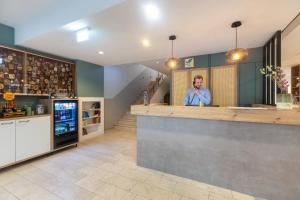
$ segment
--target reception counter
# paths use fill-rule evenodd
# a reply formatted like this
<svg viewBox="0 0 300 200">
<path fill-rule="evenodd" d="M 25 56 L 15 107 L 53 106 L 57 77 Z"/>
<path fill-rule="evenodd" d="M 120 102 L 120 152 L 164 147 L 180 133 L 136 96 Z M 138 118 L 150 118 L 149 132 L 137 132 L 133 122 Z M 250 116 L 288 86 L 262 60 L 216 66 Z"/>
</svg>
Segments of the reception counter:
<svg viewBox="0 0 300 200">
<path fill-rule="evenodd" d="M 299 199 L 300 191 L 300 110 L 279 110 L 272 108 L 235 108 L 166 106 L 155 105 L 151 106 L 136 105 L 131 107 L 131 113 L 137 116 L 137 165 L 192 179 L 270 200 L 280 200 L 285 199 L 294 200 Z"/>
</svg>

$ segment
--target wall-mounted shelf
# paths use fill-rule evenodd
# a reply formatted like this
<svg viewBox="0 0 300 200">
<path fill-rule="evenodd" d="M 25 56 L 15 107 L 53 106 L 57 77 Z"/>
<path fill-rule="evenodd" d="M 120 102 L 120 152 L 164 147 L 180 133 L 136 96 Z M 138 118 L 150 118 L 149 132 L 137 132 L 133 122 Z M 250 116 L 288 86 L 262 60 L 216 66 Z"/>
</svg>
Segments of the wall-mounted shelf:
<svg viewBox="0 0 300 200">
<path fill-rule="evenodd" d="M 15 96 L 33 96 L 44 97 L 48 97 L 51 95 L 47 94 L 34 94 L 20 93 L 14 93 Z M 4 93 L 0 93 L 0 96 L 4 95 L 2 94 Z"/>
<path fill-rule="evenodd" d="M 0 93 L 3 93 L 7 91 L 11 91 L 15 93 L 24 93 L 26 94 L 21 96 L 45 96 L 40 94 L 51 93 L 66 93 L 69 95 L 75 95 L 76 88 L 75 81 L 75 64 L 68 62 L 59 60 L 52 58 L 47 57 L 20 50 L 2 46 L 0 44 L 0 56 L 1 60 L 0 67 Z M 30 93 L 32 95 L 26 95 Z"/>
<path fill-rule="evenodd" d="M 90 119 L 99 118 L 102 116 L 97 116 L 99 115 L 95 116 L 85 117 L 81 118 L 84 120 Z M 100 110 L 99 109 L 99 111 L 100 111 Z M 83 112 L 84 112 L 84 111 L 83 110 Z"/>
<path fill-rule="evenodd" d="M 79 140 L 82 141 L 86 140 L 104 133 L 104 98 L 98 97 L 83 97 L 79 98 Z"/>
<path fill-rule="evenodd" d="M 89 124 L 81 127 L 86 128 L 95 126 L 99 126 L 101 124 L 99 123 L 93 123 Z"/>
</svg>

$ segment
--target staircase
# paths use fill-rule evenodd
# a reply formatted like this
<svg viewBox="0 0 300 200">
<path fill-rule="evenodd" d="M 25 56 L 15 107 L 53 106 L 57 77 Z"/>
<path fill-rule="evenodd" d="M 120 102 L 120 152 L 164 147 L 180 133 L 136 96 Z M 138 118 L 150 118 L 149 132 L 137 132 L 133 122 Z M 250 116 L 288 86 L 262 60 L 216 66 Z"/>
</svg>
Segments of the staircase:
<svg viewBox="0 0 300 200">
<path fill-rule="evenodd" d="M 135 131 L 136 129 L 136 117 L 135 115 L 131 115 L 130 112 L 127 112 L 118 122 L 114 127 L 116 129 L 123 130 L 125 129 L 131 131 Z"/>
<path fill-rule="evenodd" d="M 136 116 L 130 114 L 130 111 L 129 111 L 125 113 L 125 114 L 118 122 L 114 127 L 115 129 L 120 130 L 120 131 L 125 129 L 128 131 L 136 131 Z M 151 81 L 147 86 L 145 89 L 139 96 L 134 104 L 136 105 L 139 104 L 143 104 L 144 91 L 147 91 L 149 96 L 149 100 L 150 100 L 158 88 L 162 83 L 165 80 L 166 76 L 162 74 L 154 81 Z"/>
</svg>

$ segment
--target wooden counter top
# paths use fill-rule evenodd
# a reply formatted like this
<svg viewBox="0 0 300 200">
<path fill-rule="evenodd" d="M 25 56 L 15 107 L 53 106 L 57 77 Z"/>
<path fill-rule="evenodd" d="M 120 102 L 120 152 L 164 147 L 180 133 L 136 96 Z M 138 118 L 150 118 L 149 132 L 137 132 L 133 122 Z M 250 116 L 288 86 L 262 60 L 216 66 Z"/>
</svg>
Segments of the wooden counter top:
<svg viewBox="0 0 300 200">
<path fill-rule="evenodd" d="M 51 114 L 42 114 L 40 115 L 25 116 L 19 117 L 5 118 L 0 118 L 0 122 L 3 121 L 15 120 L 26 119 L 35 118 L 40 117 L 51 116 Z"/>
<path fill-rule="evenodd" d="M 131 114 L 136 115 L 150 116 L 169 117 L 185 118 L 200 119 L 217 120 L 230 121 L 245 122 L 262 123 L 277 124 L 292 125 L 300 125 L 300 109 L 287 110 L 283 110 L 267 108 L 262 108 L 228 107 L 200 107 L 178 106 L 174 106 L 152 105 L 148 106 L 140 105 L 132 105 L 131 108 Z"/>
</svg>

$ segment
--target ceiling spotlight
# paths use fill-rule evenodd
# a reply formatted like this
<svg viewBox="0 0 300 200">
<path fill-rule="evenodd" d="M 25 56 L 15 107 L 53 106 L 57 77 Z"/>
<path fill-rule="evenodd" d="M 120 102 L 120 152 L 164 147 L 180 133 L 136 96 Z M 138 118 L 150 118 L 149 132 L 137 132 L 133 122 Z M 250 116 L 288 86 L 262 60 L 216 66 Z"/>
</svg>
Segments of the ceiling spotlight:
<svg viewBox="0 0 300 200">
<path fill-rule="evenodd" d="M 144 47 L 149 47 L 150 45 L 150 43 L 148 39 L 144 39 L 143 38 L 142 43 Z"/>
<path fill-rule="evenodd" d="M 103 55 L 105 53 L 103 51 L 99 51 L 98 54 Z"/>
<path fill-rule="evenodd" d="M 87 26 L 86 23 L 79 21 L 74 21 L 76 22 L 72 22 L 63 26 L 62 28 L 65 30 L 70 31 L 77 31 L 86 27 Z"/>
<path fill-rule="evenodd" d="M 148 4 L 144 6 L 144 10 L 146 18 L 149 20 L 155 20 L 159 19 L 160 15 L 160 12 L 157 6 L 153 4 Z"/>
<path fill-rule="evenodd" d="M 83 28 L 85 29 L 78 30 L 76 34 L 77 36 L 77 42 L 82 42 L 88 40 L 89 40 L 89 30 L 90 32 L 89 28 Z"/>
</svg>

